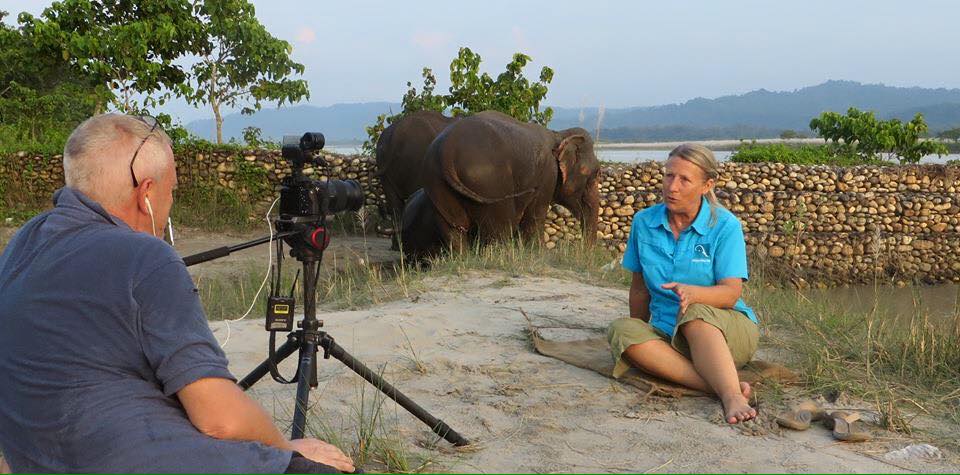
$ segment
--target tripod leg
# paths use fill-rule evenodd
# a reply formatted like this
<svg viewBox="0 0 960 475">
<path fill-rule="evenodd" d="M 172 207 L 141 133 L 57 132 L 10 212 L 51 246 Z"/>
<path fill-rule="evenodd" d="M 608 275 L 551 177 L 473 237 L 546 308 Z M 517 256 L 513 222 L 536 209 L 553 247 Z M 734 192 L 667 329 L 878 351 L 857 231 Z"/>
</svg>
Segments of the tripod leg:
<svg viewBox="0 0 960 475">
<path fill-rule="evenodd" d="M 456 446 L 462 446 L 469 445 L 469 441 L 451 428 L 444 422 L 436 418 L 402 393 L 348 353 L 330 337 L 325 334 L 321 339 L 320 344 L 326 351 L 374 386 L 428 426 L 437 434 Z"/>
<path fill-rule="evenodd" d="M 269 372 L 269 360 L 266 360 L 261 363 L 237 384 L 244 390 L 251 387 Z M 294 353 L 299 347 L 299 342 L 294 338 L 289 338 L 276 352 L 276 362 L 278 363 Z"/>
<path fill-rule="evenodd" d="M 310 338 L 306 338 L 301 348 L 298 373 L 300 376 L 297 382 L 296 405 L 294 413 L 293 424 L 291 435 L 291 439 L 299 439 L 303 438 L 306 426 L 306 420 L 309 397 L 309 393 L 311 386 L 315 386 L 316 376 L 315 377 L 316 370 L 317 344 Z"/>
</svg>

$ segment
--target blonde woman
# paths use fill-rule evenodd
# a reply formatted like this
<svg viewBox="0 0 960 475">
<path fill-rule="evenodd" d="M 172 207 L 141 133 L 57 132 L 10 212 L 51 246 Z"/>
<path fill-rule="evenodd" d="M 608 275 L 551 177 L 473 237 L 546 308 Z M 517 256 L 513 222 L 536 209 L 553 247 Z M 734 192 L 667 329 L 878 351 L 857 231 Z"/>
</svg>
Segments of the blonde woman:
<svg viewBox="0 0 960 475">
<path fill-rule="evenodd" d="M 745 244 L 741 224 L 733 214 L 719 205 L 714 194 L 719 165 L 710 149 L 696 144 L 683 144 L 671 151 L 665 166 L 661 203 L 638 212 L 634 217 L 622 265 L 633 274 L 629 297 L 630 317 L 612 322 L 608 335 L 616 364 L 613 375 L 618 378 L 632 365 L 652 375 L 701 391 L 716 394 L 722 402 L 726 421 L 732 425 L 756 417 L 756 410 L 748 404 L 751 391 L 749 384 L 738 380 L 737 368 L 747 363 L 756 350 L 759 336 L 757 316 L 741 299 L 743 282 L 748 278 Z"/>
</svg>

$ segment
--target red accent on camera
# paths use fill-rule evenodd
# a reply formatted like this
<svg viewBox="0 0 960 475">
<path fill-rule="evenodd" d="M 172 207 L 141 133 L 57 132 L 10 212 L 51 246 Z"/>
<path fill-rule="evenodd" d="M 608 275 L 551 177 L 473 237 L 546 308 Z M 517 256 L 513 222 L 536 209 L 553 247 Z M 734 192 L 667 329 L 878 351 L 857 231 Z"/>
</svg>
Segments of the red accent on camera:
<svg viewBox="0 0 960 475">
<path fill-rule="evenodd" d="M 330 239 L 329 235 L 326 234 L 325 228 L 321 227 L 318 227 L 311 233 L 310 238 L 310 244 L 317 249 L 321 250 L 325 250 L 328 245 L 329 245 Z"/>
</svg>

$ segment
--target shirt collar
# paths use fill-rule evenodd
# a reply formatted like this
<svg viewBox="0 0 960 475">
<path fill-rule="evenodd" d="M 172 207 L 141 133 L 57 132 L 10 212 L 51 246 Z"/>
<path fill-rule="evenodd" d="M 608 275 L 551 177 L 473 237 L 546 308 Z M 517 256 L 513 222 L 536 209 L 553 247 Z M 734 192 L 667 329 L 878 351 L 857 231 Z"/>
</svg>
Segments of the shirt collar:
<svg viewBox="0 0 960 475">
<path fill-rule="evenodd" d="M 709 224 L 711 212 L 711 206 L 706 197 L 702 197 L 700 209 L 697 216 L 691 226 L 699 235 L 706 235 L 709 230 Z M 672 232 L 669 222 L 667 208 L 665 204 L 661 204 L 660 212 L 653 216 L 647 223 L 649 227 L 654 228 L 661 227 L 666 230 Z"/>
<path fill-rule="evenodd" d="M 90 198 L 80 191 L 74 188 L 68 187 L 63 187 L 55 192 L 53 196 L 53 203 L 56 208 L 69 209 L 93 216 L 95 215 L 109 223 L 119 226 L 121 225 L 129 227 L 126 223 L 110 214 L 97 202 Z"/>
</svg>

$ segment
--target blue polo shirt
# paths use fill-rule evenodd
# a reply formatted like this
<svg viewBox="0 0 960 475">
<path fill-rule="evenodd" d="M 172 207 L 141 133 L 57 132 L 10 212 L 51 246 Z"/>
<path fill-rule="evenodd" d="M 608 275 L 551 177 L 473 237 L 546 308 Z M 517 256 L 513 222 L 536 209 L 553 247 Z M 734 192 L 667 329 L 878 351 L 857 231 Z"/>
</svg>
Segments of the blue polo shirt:
<svg viewBox="0 0 960 475">
<path fill-rule="evenodd" d="M 632 272 L 641 273 L 651 297 L 650 302 L 651 325 L 671 337 L 674 333 L 679 309 L 679 298 L 673 291 L 660 288 L 664 284 L 672 282 L 701 286 L 714 286 L 722 279 L 734 277 L 748 280 L 748 272 L 745 242 L 741 224 L 731 212 L 722 207 L 715 207 L 717 221 L 711 226 L 711 206 L 705 198 L 701 202 L 700 210 L 694 222 L 675 239 L 669 224 L 665 203 L 657 204 L 635 214 L 622 263 L 623 267 Z M 754 322 L 758 322 L 755 312 L 742 301 L 738 299 L 733 309 L 743 313 Z"/>
<path fill-rule="evenodd" d="M 55 208 L 28 221 L 0 254 L 0 449 L 14 472 L 79 473 L 187 472 L 192 473 L 282 473 L 290 462 L 292 452 L 249 441 L 218 440 L 204 435 L 191 423 L 176 394 L 188 384 L 205 377 L 232 379 L 224 353 L 210 331 L 195 287 L 180 256 L 164 241 L 134 230 L 79 191 L 66 187 L 55 193 Z"/>
</svg>

